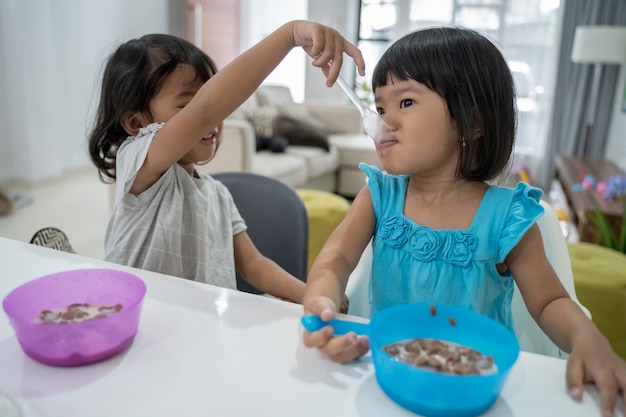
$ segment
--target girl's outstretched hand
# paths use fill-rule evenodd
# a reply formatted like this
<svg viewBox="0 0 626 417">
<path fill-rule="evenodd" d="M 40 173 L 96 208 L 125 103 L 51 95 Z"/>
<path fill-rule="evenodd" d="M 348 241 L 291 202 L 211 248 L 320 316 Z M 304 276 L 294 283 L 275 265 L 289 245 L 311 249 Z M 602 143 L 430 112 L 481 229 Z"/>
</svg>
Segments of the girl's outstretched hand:
<svg viewBox="0 0 626 417">
<path fill-rule="evenodd" d="M 568 390 L 573 399 L 582 400 L 583 390 L 583 383 L 594 383 L 599 390 L 601 412 L 603 417 L 613 416 L 618 396 L 621 392 L 623 403 L 622 411 L 626 416 L 626 362 L 619 357 L 605 340 L 600 343 L 595 339 L 588 342 L 584 342 L 574 345 L 568 360 L 566 374 L 566 381 Z"/>
<path fill-rule="evenodd" d="M 367 353 L 369 349 L 369 341 L 367 336 L 362 335 L 358 336 L 353 332 L 348 333 L 340 336 L 333 336 L 333 330 L 331 326 L 327 326 L 316 332 L 303 331 L 303 341 L 305 346 L 311 348 L 317 348 L 323 353 L 329 356 L 333 361 L 341 363 L 347 363 Z M 328 321 L 336 317 L 337 307 L 333 301 L 326 297 L 315 297 L 304 304 L 305 314 L 313 314 L 319 316 L 322 320 Z"/>
<path fill-rule="evenodd" d="M 360 75 L 365 75 L 365 66 L 363 57 L 361 51 L 354 45 L 348 41 L 336 30 L 330 27 L 317 23 L 306 21 L 294 21 L 292 28 L 292 41 L 294 46 L 301 46 L 313 59 L 313 65 L 322 69 L 327 78 L 326 85 L 331 87 L 339 75 L 343 60 L 343 53 L 345 53 L 353 59 Z"/>
</svg>

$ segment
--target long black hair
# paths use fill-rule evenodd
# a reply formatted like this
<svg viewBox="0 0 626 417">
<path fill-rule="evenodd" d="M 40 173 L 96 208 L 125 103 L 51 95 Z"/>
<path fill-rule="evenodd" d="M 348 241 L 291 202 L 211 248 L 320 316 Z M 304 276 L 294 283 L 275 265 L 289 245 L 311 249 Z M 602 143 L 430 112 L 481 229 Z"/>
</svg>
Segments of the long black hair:
<svg viewBox="0 0 626 417">
<path fill-rule="evenodd" d="M 168 76 L 181 64 L 189 64 L 194 68 L 198 79 L 203 83 L 217 72 L 217 68 L 213 61 L 201 50 L 186 40 L 174 36 L 162 34 L 149 34 L 122 44 L 108 59 L 104 72 L 95 123 L 88 137 L 88 149 L 91 160 L 99 170 L 100 178 L 107 183 L 115 180 L 116 153 L 118 148 L 129 137 L 121 123 L 124 117 L 136 112 L 148 112 L 150 101 L 158 93 Z"/>
<path fill-rule="evenodd" d="M 373 89 L 395 81 L 413 80 L 425 85 L 444 99 L 459 136 L 460 156 L 456 174 L 460 177 L 480 181 L 492 180 L 507 168 L 513 150 L 516 126 L 515 93 L 512 75 L 504 58 L 498 48 L 489 40 L 473 30 L 454 27 L 439 27 L 421 30 L 408 34 L 397 41 L 383 54 L 374 71 L 372 81 Z"/>
</svg>

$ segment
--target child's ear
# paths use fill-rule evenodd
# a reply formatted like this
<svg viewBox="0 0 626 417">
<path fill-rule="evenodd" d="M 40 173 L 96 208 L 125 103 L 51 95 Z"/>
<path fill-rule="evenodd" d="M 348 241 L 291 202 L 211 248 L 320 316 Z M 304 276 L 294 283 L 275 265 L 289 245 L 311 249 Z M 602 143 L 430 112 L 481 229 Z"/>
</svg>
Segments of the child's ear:
<svg viewBox="0 0 626 417">
<path fill-rule="evenodd" d="M 127 115 L 121 120 L 121 124 L 125 131 L 131 136 L 137 136 L 141 128 L 145 126 L 143 115 L 139 112 L 134 112 Z"/>
</svg>

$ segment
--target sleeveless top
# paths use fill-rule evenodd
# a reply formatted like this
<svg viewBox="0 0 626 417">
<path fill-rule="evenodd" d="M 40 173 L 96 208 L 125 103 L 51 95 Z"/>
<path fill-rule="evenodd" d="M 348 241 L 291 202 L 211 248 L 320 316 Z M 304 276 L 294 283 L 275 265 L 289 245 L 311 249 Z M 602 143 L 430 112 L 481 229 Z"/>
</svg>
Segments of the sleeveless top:
<svg viewBox="0 0 626 417">
<path fill-rule="evenodd" d="M 542 190 L 520 182 L 514 189 L 491 185 L 486 192 L 480 204 L 470 227 L 463 230 L 440 230 L 421 225 L 403 215 L 408 176 L 395 176 L 383 173 L 377 167 L 360 164 L 360 169 L 367 174 L 376 221 L 372 243 L 373 247 L 373 258 L 369 296 L 373 314 L 387 307 L 399 304 L 419 302 L 443 303 L 468 308 L 494 319 L 513 331 L 511 304 L 514 288 L 514 280 L 509 271 L 500 276 L 495 266 L 503 262 L 508 254 L 517 244 L 526 232 L 545 211 L 539 202 L 543 194 Z"/>
</svg>

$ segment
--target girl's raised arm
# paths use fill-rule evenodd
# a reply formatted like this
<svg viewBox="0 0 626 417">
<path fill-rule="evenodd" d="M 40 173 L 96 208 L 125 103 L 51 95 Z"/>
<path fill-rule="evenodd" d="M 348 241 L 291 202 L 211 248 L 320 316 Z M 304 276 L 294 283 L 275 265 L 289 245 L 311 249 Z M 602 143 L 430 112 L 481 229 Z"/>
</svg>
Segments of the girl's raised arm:
<svg viewBox="0 0 626 417">
<path fill-rule="evenodd" d="M 141 175 L 159 176 L 211 132 L 255 91 L 261 83 L 282 60 L 293 47 L 300 46 L 313 58 L 313 65 L 322 68 L 327 77 L 327 85 L 332 85 L 339 75 L 344 53 L 352 57 L 360 74 L 364 75 L 364 60 L 358 48 L 349 42 L 334 29 L 320 24 L 306 21 L 292 21 L 282 26 L 235 59 L 206 82 L 188 104 L 166 123 L 156 136 L 149 152 L 146 164 L 142 169 Z"/>
</svg>

